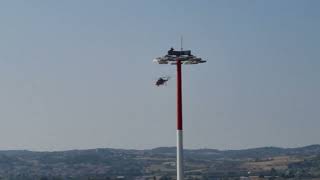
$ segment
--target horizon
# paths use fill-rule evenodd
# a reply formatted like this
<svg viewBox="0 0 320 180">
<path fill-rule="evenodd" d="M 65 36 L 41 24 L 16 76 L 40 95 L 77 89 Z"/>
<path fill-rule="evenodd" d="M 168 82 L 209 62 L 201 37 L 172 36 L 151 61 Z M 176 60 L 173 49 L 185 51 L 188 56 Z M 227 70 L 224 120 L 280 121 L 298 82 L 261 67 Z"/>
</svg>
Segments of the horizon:
<svg viewBox="0 0 320 180">
<path fill-rule="evenodd" d="M 122 150 L 131 151 L 129 150 L 138 151 L 146 151 L 153 150 L 161 148 L 175 148 L 176 150 L 176 146 L 164 146 L 160 147 L 157 147 L 145 149 L 141 149 L 125 148 L 121 148 L 103 147 L 96 148 L 82 149 L 74 149 L 56 150 L 39 150 L 21 149 L 8 149 L 6 150 L 0 149 L 0 152 L 7 151 L 20 151 L 39 152 L 56 152 L 75 151 L 79 151 L 94 150 L 105 149 L 118 150 Z M 295 147 L 290 147 L 272 146 L 266 146 L 254 147 L 250 147 L 242 149 L 225 149 L 207 148 L 191 148 L 185 147 L 184 150 L 208 150 L 227 151 L 239 151 L 256 149 L 267 148 L 271 148 L 290 149 L 296 149 L 310 147 L 315 146 L 319 146 L 320 148 L 320 144 L 312 144 L 308 145 Z"/>
</svg>

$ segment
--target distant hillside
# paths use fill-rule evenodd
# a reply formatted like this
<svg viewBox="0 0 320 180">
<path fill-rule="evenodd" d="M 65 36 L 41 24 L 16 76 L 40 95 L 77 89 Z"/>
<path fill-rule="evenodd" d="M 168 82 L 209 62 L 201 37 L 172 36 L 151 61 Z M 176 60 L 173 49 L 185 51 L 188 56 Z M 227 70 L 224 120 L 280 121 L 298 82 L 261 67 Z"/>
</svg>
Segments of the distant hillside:
<svg viewBox="0 0 320 180">
<path fill-rule="evenodd" d="M 48 177 L 55 177 L 55 179 L 69 177 L 75 179 L 101 178 L 118 176 L 135 177 L 153 175 L 175 175 L 175 161 L 176 147 L 160 147 L 155 149 L 143 150 L 131 150 L 104 148 L 84 150 L 76 150 L 49 152 L 36 152 L 23 150 L 19 151 L 14 150 L 10 151 L 0 151 L 0 177 L 9 177 L 20 180 L 36 179 L 43 176 Z M 313 157 L 320 157 L 320 144 L 296 148 L 289 148 L 267 147 L 239 150 L 194 149 L 187 149 L 184 151 L 186 163 L 186 175 L 204 175 L 218 177 L 232 174 L 241 176 L 252 170 L 256 174 L 263 173 L 272 167 L 276 168 L 279 167 L 281 171 L 288 167 L 291 174 L 297 174 L 303 168 L 305 172 L 309 172 L 314 175 L 320 171 L 319 160 Z M 273 162 L 278 163 L 278 165 L 273 165 Z M 267 168 L 263 167 L 267 164 Z"/>
<path fill-rule="evenodd" d="M 228 150 L 206 149 L 198 149 L 192 150 L 188 149 L 184 150 L 186 156 L 202 156 L 208 158 L 233 158 L 231 159 L 238 158 L 261 158 L 278 156 L 291 155 L 299 155 L 303 156 L 310 155 L 320 154 L 320 145 L 312 145 L 308 146 L 295 148 L 289 148 L 269 147 L 265 147 L 248 149 L 240 150 Z M 150 150 L 151 151 L 147 150 L 145 151 L 148 152 L 156 154 L 160 154 L 175 155 L 176 151 L 176 147 L 159 147 L 161 148 L 157 148 Z"/>
<path fill-rule="evenodd" d="M 317 156 L 313 158 L 308 158 L 303 161 L 289 164 L 287 174 L 287 176 L 291 176 L 295 174 L 296 176 L 300 176 L 304 175 L 305 176 L 316 177 L 320 176 L 320 156 Z"/>
</svg>

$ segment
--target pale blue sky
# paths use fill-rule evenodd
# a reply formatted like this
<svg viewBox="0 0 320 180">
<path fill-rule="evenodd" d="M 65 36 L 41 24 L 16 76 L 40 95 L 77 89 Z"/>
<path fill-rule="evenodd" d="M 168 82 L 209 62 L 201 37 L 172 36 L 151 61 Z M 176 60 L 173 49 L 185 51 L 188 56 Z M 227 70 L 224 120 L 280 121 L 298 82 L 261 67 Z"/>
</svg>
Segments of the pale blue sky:
<svg viewBox="0 0 320 180">
<path fill-rule="evenodd" d="M 184 49 L 191 49 L 194 54 L 208 60 L 206 64 L 183 67 L 185 147 L 190 148 L 203 148 L 236 149 L 263 146 L 293 147 L 320 143 L 320 117 L 319 113 L 320 89 L 319 76 L 320 58 L 320 0 L 285 0 L 255 1 L 251 0 L 189 1 L 131 1 L 89 1 L 71 0 L 45 1 L 41 0 L 21 1 L 8 1 L 0 1 L 0 149 L 63 150 L 105 147 L 116 148 L 136 148 L 140 149 L 175 145 L 175 66 L 170 66 L 153 64 L 151 59 L 165 54 L 171 46 L 180 47 L 179 37 L 184 35 Z M 166 87 L 156 88 L 154 82 L 161 75 L 173 76 Z"/>
</svg>

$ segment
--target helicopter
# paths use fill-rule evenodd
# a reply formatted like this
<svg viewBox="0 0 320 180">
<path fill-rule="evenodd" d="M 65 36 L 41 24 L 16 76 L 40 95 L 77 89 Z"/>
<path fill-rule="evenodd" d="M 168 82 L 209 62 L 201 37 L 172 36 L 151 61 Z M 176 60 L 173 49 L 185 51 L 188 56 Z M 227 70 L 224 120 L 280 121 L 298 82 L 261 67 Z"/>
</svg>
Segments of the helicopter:
<svg viewBox="0 0 320 180">
<path fill-rule="evenodd" d="M 171 78 L 168 76 L 166 77 L 161 77 L 157 79 L 159 80 L 157 80 L 155 85 L 159 87 L 161 85 L 166 85 L 166 82 Z"/>
</svg>

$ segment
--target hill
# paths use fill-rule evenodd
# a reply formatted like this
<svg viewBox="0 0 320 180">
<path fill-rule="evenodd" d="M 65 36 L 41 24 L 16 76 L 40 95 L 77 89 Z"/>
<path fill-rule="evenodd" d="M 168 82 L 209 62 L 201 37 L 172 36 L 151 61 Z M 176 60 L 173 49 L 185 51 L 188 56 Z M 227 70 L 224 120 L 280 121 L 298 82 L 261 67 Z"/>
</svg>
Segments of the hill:
<svg viewBox="0 0 320 180">
<path fill-rule="evenodd" d="M 175 176 L 175 161 L 176 147 L 161 147 L 159 148 L 144 150 L 134 150 L 114 149 L 106 148 L 83 150 L 58 151 L 54 152 L 36 152 L 23 150 L 21 151 L 0 151 L 0 179 L 36 179 L 47 178 L 64 179 L 113 178 L 119 176 L 124 176 L 130 179 L 149 176 Z M 184 151 L 185 157 L 185 170 L 187 176 L 200 178 L 209 177 L 213 178 L 220 177 L 238 177 L 246 175 L 250 171 L 251 175 L 270 175 L 270 173 L 276 171 L 278 176 L 289 177 L 295 176 L 304 177 L 318 177 L 320 174 L 320 145 L 305 146 L 307 147 L 291 148 L 267 147 L 239 150 L 194 149 L 187 149 Z"/>
</svg>

